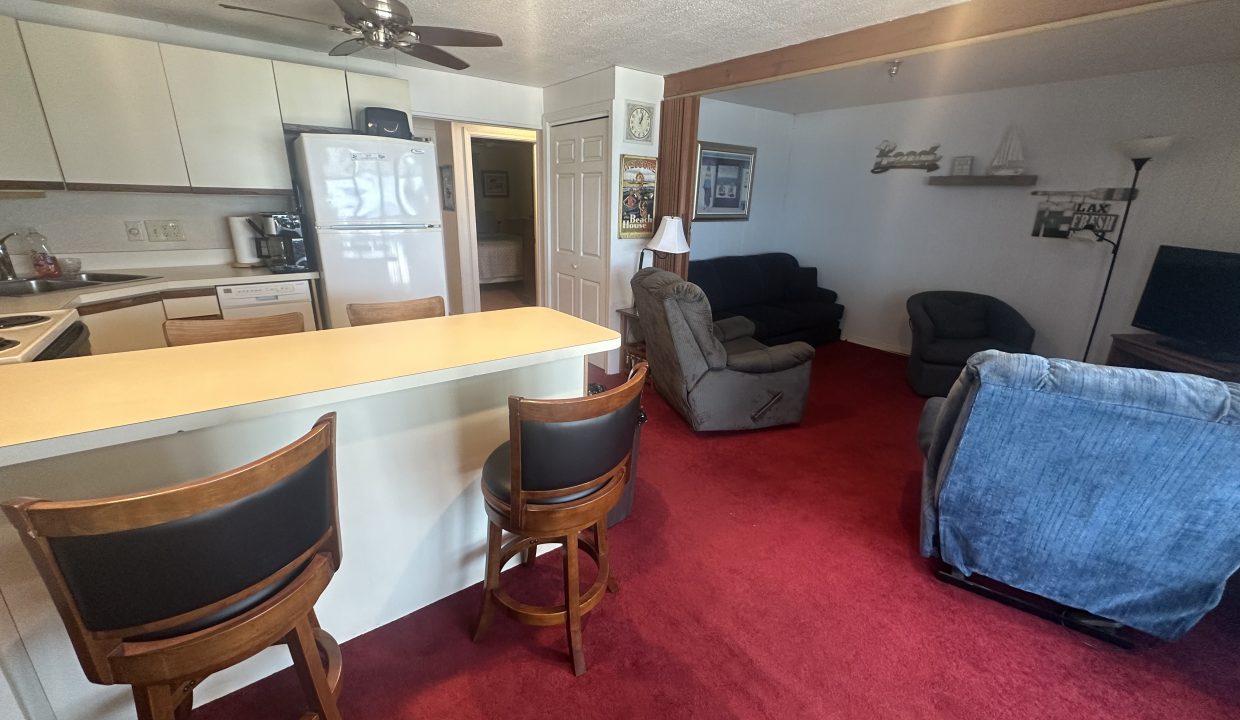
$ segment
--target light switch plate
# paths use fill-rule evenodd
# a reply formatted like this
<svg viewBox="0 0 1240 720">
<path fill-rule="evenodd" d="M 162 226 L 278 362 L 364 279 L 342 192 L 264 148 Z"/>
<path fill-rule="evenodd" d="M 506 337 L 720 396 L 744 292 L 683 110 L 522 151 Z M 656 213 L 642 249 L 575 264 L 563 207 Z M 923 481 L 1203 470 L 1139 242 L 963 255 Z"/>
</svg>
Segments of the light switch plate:
<svg viewBox="0 0 1240 720">
<path fill-rule="evenodd" d="M 186 238 L 180 221 L 174 219 L 168 220 L 147 221 L 146 225 L 149 237 L 151 242 L 185 242 Z"/>
<path fill-rule="evenodd" d="M 148 238 L 146 228 L 143 221 L 124 221 L 127 240 L 135 242 L 145 242 Z"/>
</svg>

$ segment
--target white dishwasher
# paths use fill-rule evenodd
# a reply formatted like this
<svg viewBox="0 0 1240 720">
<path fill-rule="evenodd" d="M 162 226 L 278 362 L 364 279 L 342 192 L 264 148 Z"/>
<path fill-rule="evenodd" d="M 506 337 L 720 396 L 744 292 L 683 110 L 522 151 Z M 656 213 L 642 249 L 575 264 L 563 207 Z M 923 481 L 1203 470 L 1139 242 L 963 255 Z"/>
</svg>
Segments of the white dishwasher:
<svg viewBox="0 0 1240 720">
<path fill-rule="evenodd" d="M 303 280 L 223 286 L 217 286 L 217 297 L 222 317 L 226 319 L 266 316 L 297 312 L 303 315 L 306 330 L 317 330 L 309 282 Z"/>
</svg>

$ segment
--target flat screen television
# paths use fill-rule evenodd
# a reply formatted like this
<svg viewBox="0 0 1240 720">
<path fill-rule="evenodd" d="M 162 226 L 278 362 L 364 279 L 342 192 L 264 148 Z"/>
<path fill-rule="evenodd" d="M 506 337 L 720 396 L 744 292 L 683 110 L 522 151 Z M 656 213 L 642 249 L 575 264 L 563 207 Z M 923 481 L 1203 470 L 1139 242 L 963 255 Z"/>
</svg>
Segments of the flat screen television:
<svg viewBox="0 0 1240 720">
<path fill-rule="evenodd" d="M 1240 354 L 1240 254 L 1165 245 L 1159 249 L 1133 321 L 1134 326 L 1163 335 L 1170 339 L 1169 345 L 1202 356 L 1221 359 L 1233 359 Z"/>
</svg>

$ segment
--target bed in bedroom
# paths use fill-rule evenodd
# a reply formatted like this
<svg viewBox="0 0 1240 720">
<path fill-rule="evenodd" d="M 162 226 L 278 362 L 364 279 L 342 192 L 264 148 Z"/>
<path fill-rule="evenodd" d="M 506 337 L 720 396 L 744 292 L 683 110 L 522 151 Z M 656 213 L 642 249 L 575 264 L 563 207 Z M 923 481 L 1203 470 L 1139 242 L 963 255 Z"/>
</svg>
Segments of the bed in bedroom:
<svg viewBox="0 0 1240 720">
<path fill-rule="evenodd" d="M 501 233 L 480 233 L 478 237 L 478 249 L 479 283 L 484 284 L 517 281 L 523 279 L 523 239 L 517 235 Z"/>
</svg>

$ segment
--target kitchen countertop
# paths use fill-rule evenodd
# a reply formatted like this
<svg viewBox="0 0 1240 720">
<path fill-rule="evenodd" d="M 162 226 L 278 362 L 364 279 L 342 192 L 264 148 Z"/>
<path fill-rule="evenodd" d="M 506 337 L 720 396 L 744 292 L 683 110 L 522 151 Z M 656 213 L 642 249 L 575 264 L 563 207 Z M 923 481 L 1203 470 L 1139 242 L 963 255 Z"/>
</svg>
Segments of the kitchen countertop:
<svg viewBox="0 0 1240 720">
<path fill-rule="evenodd" d="M 617 332 L 548 308 L 528 307 L 348 328 L 13 365 L 3 369 L 6 406 L 22 409 L 13 422 L 0 423 L 0 466 L 237 421 L 303 407 L 360 398 L 615 349 L 621 342 Z"/>
<path fill-rule="evenodd" d="M 147 279 L 123 283 L 112 283 L 18 297 L 0 297 L 0 315 L 14 314 L 74 308 L 87 304 L 131 297 L 168 290 L 208 287 L 219 285 L 319 279 L 319 272 L 274 274 L 265 268 L 237 268 L 230 265 L 199 265 L 178 267 L 104 270 L 100 272 L 151 276 Z"/>
</svg>

